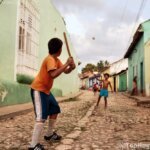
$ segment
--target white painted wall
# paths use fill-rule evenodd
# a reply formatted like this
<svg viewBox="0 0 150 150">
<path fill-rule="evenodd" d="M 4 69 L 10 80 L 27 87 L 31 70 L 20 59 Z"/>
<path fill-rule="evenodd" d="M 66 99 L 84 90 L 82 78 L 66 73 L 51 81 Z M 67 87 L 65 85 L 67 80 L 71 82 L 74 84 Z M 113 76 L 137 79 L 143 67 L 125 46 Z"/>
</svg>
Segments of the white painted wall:
<svg viewBox="0 0 150 150">
<path fill-rule="evenodd" d="M 110 71 L 110 73 L 111 75 L 116 74 L 122 71 L 122 70 L 126 70 L 128 67 L 128 59 L 122 59 L 118 61 L 111 64 Z"/>
</svg>

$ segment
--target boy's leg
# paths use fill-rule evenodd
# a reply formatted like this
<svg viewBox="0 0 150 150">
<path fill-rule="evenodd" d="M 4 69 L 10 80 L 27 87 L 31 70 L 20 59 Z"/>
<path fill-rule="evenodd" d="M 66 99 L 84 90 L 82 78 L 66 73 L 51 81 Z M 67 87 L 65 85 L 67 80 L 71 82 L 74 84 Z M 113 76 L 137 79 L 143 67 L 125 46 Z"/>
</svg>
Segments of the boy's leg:
<svg viewBox="0 0 150 150">
<path fill-rule="evenodd" d="M 43 130 L 44 124 L 44 122 L 36 122 L 34 126 L 34 128 L 32 136 L 32 140 L 30 146 L 31 147 L 35 147 L 39 142 L 40 136 Z"/>
<path fill-rule="evenodd" d="M 50 115 L 49 118 L 48 123 L 48 127 L 47 131 L 46 136 L 51 136 L 53 134 L 55 127 L 58 114 L 53 114 L 55 115 Z"/>
<path fill-rule="evenodd" d="M 95 106 L 98 106 L 100 102 L 101 98 L 101 96 L 98 97 L 97 105 Z"/>
<path fill-rule="evenodd" d="M 103 90 L 101 90 L 99 94 L 98 101 L 97 100 L 97 105 L 95 106 L 98 106 L 100 102 L 101 98 L 103 95 Z"/>
<path fill-rule="evenodd" d="M 33 148 L 34 148 L 39 142 L 40 137 L 43 130 L 45 119 L 46 121 L 46 116 L 47 118 L 45 111 L 46 113 L 46 107 L 45 109 L 46 103 L 46 99 L 43 100 L 42 98 L 45 98 L 41 96 L 41 92 L 37 91 L 31 90 L 31 95 L 34 107 L 34 109 L 36 117 L 36 121 L 34 127 L 32 136 L 32 140 L 30 146 L 28 147 Z"/>
<path fill-rule="evenodd" d="M 49 100 L 49 110 L 48 115 L 49 113 L 49 119 L 47 132 L 45 136 L 44 135 L 45 140 L 55 140 L 53 141 L 57 140 L 56 141 L 61 139 L 61 136 L 59 136 L 55 133 L 54 132 L 56 122 L 58 114 L 60 113 L 60 108 L 57 101 L 56 101 L 55 97 L 51 94 L 50 93 Z"/>
<path fill-rule="evenodd" d="M 107 107 L 107 100 L 108 94 L 108 90 L 105 90 L 104 93 L 105 106 L 105 110 Z"/>
<path fill-rule="evenodd" d="M 95 95 L 95 90 L 93 89 L 94 97 Z"/>
<path fill-rule="evenodd" d="M 105 103 L 105 110 L 107 107 L 107 97 L 104 97 Z"/>
</svg>

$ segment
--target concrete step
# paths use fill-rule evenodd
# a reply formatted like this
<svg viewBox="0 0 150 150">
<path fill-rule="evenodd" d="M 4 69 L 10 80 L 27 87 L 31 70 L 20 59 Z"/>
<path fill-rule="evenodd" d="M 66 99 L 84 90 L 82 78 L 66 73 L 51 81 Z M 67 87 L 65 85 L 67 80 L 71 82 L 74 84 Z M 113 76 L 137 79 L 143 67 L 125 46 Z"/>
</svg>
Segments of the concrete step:
<svg viewBox="0 0 150 150">
<path fill-rule="evenodd" d="M 150 105 L 150 97 L 134 96 L 132 96 L 126 93 L 123 93 L 123 95 L 127 96 L 129 98 L 133 99 L 137 102 L 137 106 L 148 105 Z"/>
</svg>

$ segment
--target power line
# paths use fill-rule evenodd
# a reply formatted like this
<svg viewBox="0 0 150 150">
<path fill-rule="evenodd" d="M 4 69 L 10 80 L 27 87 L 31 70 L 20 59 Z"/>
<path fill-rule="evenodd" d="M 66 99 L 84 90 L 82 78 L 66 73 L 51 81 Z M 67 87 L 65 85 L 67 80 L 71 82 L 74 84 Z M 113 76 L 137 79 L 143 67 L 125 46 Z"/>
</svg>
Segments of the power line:
<svg viewBox="0 0 150 150">
<path fill-rule="evenodd" d="M 134 31 L 136 27 L 137 23 L 144 8 L 147 1 L 148 0 L 142 0 L 142 1 L 139 8 L 136 18 L 135 23 L 132 30 L 129 41 L 127 42 L 129 43 L 132 37 Z M 118 70 L 122 64 L 121 62 L 118 67 Z M 127 46 L 128 48 L 128 45 Z M 127 48 L 126 47 L 126 49 L 127 49 Z M 139 58 L 138 59 L 139 61 Z"/>
<path fill-rule="evenodd" d="M 129 0 L 126 0 L 126 2 L 124 6 L 123 11 L 121 17 L 121 23 L 124 21 L 126 10 L 127 9 Z M 120 23 L 120 25 L 121 25 L 121 24 Z"/>
<path fill-rule="evenodd" d="M 125 4 L 124 5 L 122 13 L 120 19 L 120 23 L 118 28 L 121 29 L 121 26 L 123 22 L 125 17 L 126 11 L 128 7 L 129 0 L 126 0 Z M 121 61 L 121 63 L 116 66 L 118 67 L 115 67 L 115 71 L 121 67 L 122 63 Z M 114 44 L 117 40 L 117 35 L 116 37 L 113 41 L 115 42 L 113 42 Z"/>
<path fill-rule="evenodd" d="M 127 10 L 129 0 L 126 0 L 125 4 L 124 2 L 123 8 L 120 8 L 123 10 L 120 16 L 119 22 L 121 23 L 118 25 L 118 29 L 121 29 L 121 26 L 124 20 L 126 12 L 126 8 Z M 116 44 L 118 35 L 118 33 L 113 40 L 113 43 Z"/>
<path fill-rule="evenodd" d="M 142 1 L 139 8 L 135 21 L 133 28 L 131 32 L 131 34 L 129 38 L 129 40 L 127 46 L 128 48 L 128 44 L 129 44 L 131 40 L 135 30 L 140 17 L 142 12 L 144 9 L 145 5 L 147 1 L 148 0 L 142 0 Z"/>
</svg>

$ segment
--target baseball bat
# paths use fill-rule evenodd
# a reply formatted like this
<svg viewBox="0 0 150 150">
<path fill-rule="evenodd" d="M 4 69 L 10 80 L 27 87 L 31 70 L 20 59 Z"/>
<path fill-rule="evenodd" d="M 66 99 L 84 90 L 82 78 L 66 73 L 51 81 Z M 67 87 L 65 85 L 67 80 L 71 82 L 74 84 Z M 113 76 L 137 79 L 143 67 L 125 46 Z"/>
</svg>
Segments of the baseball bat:
<svg viewBox="0 0 150 150">
<path fill-rule="evenodd" d="M 65 32 L 63 33 L 64 37 L 66 46 L 69 57 L 72 57 L 71 54 L 68 42 L 67 37 Z"/>
<path fill-rule="evenodd" d="M 66 46 L 69 57 L 72 57 L 69 46 L 66 34 L 65 32 L 63 33 L 64 37 Z M 75 63 L 74 65 L 73 63 L 72 68 L 75 69 L 76 67 Z"/>
</svg>

